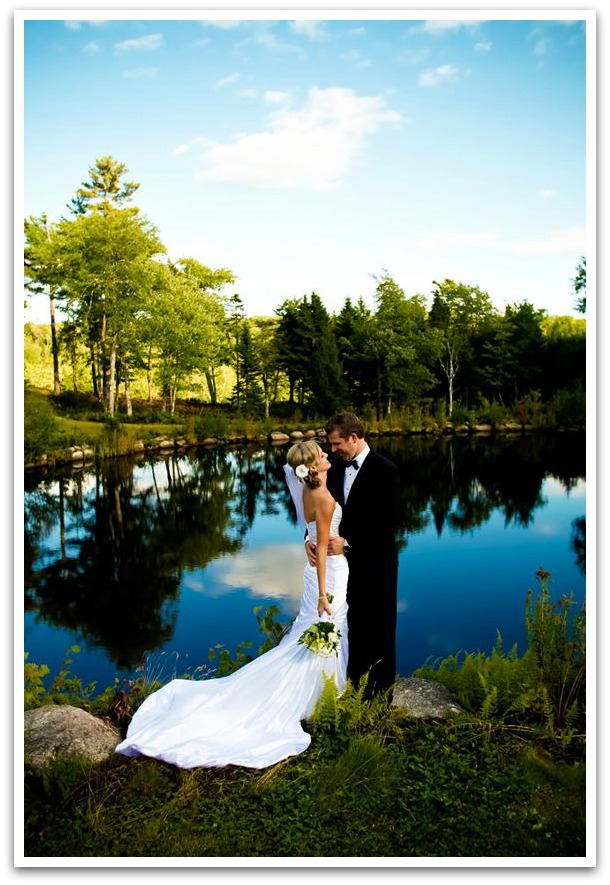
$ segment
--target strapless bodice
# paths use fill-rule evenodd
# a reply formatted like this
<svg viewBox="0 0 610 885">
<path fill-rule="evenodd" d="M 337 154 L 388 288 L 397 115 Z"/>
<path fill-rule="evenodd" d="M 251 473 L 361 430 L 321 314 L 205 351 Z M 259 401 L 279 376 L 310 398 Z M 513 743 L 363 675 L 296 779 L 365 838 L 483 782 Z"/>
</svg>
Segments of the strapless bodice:
<svg viewBox="0 0 610 885">
<path fill-rule="evenodd" d="M 329 536 L 331 538 L 339 534 L 339 527 L 342 516 L 342 509 L 340 504 L 336 502 L 333 514 L 331 520 Z M 316 529 L 316 522 L 314 520 L 307 523 L 307 533 L 314 546 L 317 540 Z"/>
</svg>

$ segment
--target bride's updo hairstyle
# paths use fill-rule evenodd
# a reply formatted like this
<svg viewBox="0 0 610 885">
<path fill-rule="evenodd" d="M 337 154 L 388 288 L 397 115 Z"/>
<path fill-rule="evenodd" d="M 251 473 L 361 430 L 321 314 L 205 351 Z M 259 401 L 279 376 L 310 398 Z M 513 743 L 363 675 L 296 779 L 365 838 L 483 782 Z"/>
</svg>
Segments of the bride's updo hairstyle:
<svg viewBox="0 0 610 885">
<path fill-rule="evenodd" d="M 295 444 L 288 450 L 287 457 L 287 463 L 293 468 L 298 479 L 307 485 L 312 488 L 317 488 L 321 483 L 316 469 L 312 466 L 317 462 L 319 455 L 319 445 L 313 440 L 306 440 Z M 299 466 L 303 466 L 308 469 L 306 474 L 302 471 L 296 471 Z M 302 476 L 299 474 L 303 472 Z"/>
</svg>

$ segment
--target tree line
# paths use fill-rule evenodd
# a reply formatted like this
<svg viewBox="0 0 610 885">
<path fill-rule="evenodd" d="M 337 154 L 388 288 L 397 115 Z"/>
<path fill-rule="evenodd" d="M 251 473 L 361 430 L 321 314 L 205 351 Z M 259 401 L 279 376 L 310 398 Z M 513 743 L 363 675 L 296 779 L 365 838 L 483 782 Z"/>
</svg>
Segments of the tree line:
<svg viewBox="0 0 610 885">
<path fill-rule="evenodd" d="M 53 223 L 43 214 L 25 219 L 25 288 L 32 293 L 46 293 L 49 299 L 54 393 L 61 393 L 60 356 L 71 366 L 74 391 L 82 385 L 82 364 L 87 364 L 88 385 L 108 417 L 117 414 L 119 400 L 132 415 L 132 382 L 145 383 L 149 401 L 160 391 L 165 409 L 173 414 L 179 395 L 198 386 L 203 401 L 220 404 L 219 379 L 229 366 L 233 383 L 228 400 L 237 411 L 268 418 L 273 405 L 286 400 L 306 413 L 323 416 L 348 406 L 359 411 L 374 410 L 378 418 L 415 404 L 432 403 L 449 417 L 481 402 L 513 407 L 525 396 L 547 401 L 564 391 L 585 390 L 585 319 L 549 316 L 528 301 L 507 305 L 503 312 L 493 307 L 489 294 L 478 287 L 447 279 L 433 283 L 432 293 L 408 296 L 385 269 L 375 278 L 374 308 L 367 307 L 362 297 L 346 299 L 340 311 L 331 315 L 317 292 L 285 299 L 270 317 L 246 317 L 240 295 L 226 292 L 237 280 L 229 268 L 209 268 L 190 256 L 170 262 L 155 226 L 130 201 L 140 185 L 126 179 L 127 167 L 108 156 L 98 159 L 68 205 L 69 215 Z M 572 281 L 576 311 L 586 313 L 586 260 L 583 256 Z M 56 309 L 67 318 L 56 322 Z"/>
</svg>

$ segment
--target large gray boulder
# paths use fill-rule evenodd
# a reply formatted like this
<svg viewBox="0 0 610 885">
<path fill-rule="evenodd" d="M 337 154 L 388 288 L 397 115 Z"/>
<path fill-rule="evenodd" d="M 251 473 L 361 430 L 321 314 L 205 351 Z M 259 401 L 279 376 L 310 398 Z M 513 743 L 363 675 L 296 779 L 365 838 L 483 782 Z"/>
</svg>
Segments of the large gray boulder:
<svg viewBox="0 0 610 885">
<path fill-rule="evenodd" d="M 399 678 L 394 688 L 392 702 L 394 706 L 404 707 L 411 716 L 418 718 L 445 718 L 449 716 L 464 713 L 463 709 L 452 700 L 446 687 L 437 682 L 414 677 Z"/>
<path fill-rule="evenodd" d="M 121 739 L 119 730 L 109 723 L 81 709 L 68 705 L 48 705 L 24 712 L 24 751 L 26 763 L 35 771 L 39 771 L 51 761 L 59 756 L 79 755 L 95 762 L 100 762 L 112 756 L 117 745 Z"/>
</svg>

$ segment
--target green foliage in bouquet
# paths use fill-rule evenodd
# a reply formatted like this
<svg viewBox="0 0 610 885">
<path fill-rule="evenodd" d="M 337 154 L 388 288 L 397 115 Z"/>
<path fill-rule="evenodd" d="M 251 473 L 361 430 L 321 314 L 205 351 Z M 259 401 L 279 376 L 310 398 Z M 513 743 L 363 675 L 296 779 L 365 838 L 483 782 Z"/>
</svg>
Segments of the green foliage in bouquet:
<svg viewBox="0 0 610 885">
<path fill-rule="evenodd" d="M 324 657 L 331 657 L 333 654 L 338 655 L 338 651 L 341 637 L 341 632 L 335 628 L 334 623 L 330 621 L 320 621 L 313 624 L 304 631 L 299 638 L 298 643 L 304 645 L 311 651 Z"/>
</svg>

